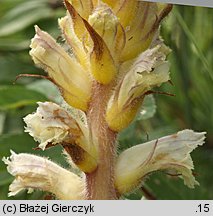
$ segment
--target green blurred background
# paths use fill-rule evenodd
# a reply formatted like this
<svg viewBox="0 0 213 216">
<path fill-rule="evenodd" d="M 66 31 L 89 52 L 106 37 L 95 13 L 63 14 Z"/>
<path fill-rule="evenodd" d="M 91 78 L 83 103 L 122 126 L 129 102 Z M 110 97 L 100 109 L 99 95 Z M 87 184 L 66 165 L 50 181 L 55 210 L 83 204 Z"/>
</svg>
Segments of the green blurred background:
<svg viewBox="0 0 213 216">
<path fill-rule="evenodd" d="M 169 59 L 171 63 L 171 74 L 173 85 L 165 84 L 159 90 L 176 94 L 175 98 L 164 95 L 156 95 L 148 98 L 143 108 L 147 114 L 138 117 L 131 126 L 120 135 L 120 151 L 134 144 L 140 143 L 172 133 L 185 128 L 191 128 L 197 131 L 207 131 L 207 137 L 206 144 L 195 151 L 192 155 L 195 166 L 195 176 L 201 185 L 192 190 L 187 188 L 180 178 L 169 176 L 162 172 L 155 173 L 149 177 L 143 186 L 133 193 L 125 196 L 130 199 L 140 199 L 142 194 L 151 199 L 213 199 L 213 95 L 213 9 L 207 8 L 183 6 L 175 6 L 171 14 L 164 22 L 161 29 L 162 35 L 166 43 L 172 50 Z M 53 160 L 63 165 L 68 166 L 61 155 L 62 148 L 58 147 L 53 148 L 44 152 L 32 149 L 37 145 L 31 137 L 24 132 L 24 124 L 22 118 L 36 110 L 36 101 L 58 101 L 58 91 L 49 81 L 30 78 L 23 78 L 17 81 L 15 85 L 13 83 L 17 75 L 25 73 L 34 74 L 44 74 L 41 70 L 35 67 L 28 53 L 30 40 L 34 35 L 33 25 L 36 24 L 56 38 L 58 42 L 63 42 L 57 25 L 57 19 L 65 15 L 65 10 L 61 1 L 53 0 L 0 0 L 0 157 L 9 156 L 10 148 L 17 152 L 32 152 L 36 154 L 49 156 Z M 0 199 L 7 199 L 8 187 L 13 178 L 7 173 L 5 165 L 0 160 Z M 22 193 L 11 199 L 44 199 L 46 194 L 42 192 L 36 192 L 32 194 Z"/>
</svg>

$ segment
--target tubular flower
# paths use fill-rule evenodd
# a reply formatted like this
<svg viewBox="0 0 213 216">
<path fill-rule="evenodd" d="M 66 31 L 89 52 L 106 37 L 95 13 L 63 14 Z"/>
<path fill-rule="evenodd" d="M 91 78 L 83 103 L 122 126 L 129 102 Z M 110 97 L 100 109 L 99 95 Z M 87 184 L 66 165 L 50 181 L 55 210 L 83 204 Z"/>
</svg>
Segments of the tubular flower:
<svg viewBox="0 0 213 216">
<path fill-rule="evenodd" d="M 125 76 L 121 79 L 110 100 L 108 106 L 106 116 L 107 122 L 112 130 L 119 131 L 128 126 L 134 118 L 140 107 L 147 92 L 156 86 L 160 86 L 162 83 L 166 82 L 170 79 L 169 74 L 169 64 L 166 60 L 166 56 L 170 50 L 161 42 L 161 44 L 157 44 L 155 47 L 148 49 L 137 57 L 134 61 L 130 68 L 126 71 Z"/>
<path fill-rule="evenodd" d="M 115 183 L 116 187 L 121 194 L 129 192 L 140 184 L 146 176 L 152 172 L 159 170 L 164 170 L 175 171 L 179 175 L 183 177 L 185 183 L 188 187 L 192 188 L 198 183 L 195 179 L 193 175 L 191 170 L 194 168 L 190 153 L 196 148 L 200 145 L 203 145 L 205 137 L 205 133 L 196 133 L 191 130 L 184 130 L 175 134 L 168 136 L 142 144 L 133 147 L 128 149 L 120 154 L 117 160 L 115 171 Z"/>
<path fill-rule="evenodd" d="M 89 96 L 91 84 L 89 75 L 76 60 L 73 56 L 68 55 L 63 48 L 59 46 L 51 36 L 46 33 L 42 31 L 36 26 L 36 34 L 31 43 L 30 47 L 32 48 L 30 54 L 36 64 L 46 70 L 50 76 L 58 86 L 61 91 L 63 96 L 68 103 L 73 106 L 82 110 L 86 110 L 88 101 L 90 96 Z M 84 86 L 84 88 L 80 87 Z"/>
<path fill-rule="evenodd" d="M 76 115 L 75 120 L 69 111 L 62 108 L 58 105 L 51 102 L 47 102 L 43 103 L 39 102 L 38 104 L 39 106 L 36 113 L 27 115 L 24 120 L 27 125 L 25 131 L 29 133 L 34 139 L 40 143 L 38 147 L 44 150 L 50 145 L 60 144 L 68 151 L 73 153 L 72 158 L 76 165 L 80 167 L 83 171 L 87 172 L 95 169 L 96 165 L 96 150 L 94 146 L 90 142 L 88 129 L 86 123 L 78 119 Z"/>
<path fill-rule="evenodd" d="M 10 191 L 9 196 L 13 196 L 25 189 L 29 189 L 29 192 L 35 189 L 46 191 L 50 192 L 56 195 L 57 198 L 64 200 L 74 200 L 85 199 L 85 184 L 83 178 L 82 178 L 50 161 L 48 159 L 33 155 L 21 153 L 22 154 L 17 154 L 11 151 L 11 156 L 8 158 L 3 158 L 4 163 L 8 165 L 7 168 L 8 172 L 12 175 L 15 176 L 15 180 L 11 184 L 9 188 Z"/>
<path fill-rule="evenodd" d="M 119 199 L 121 195 L 131 191 L 140 185 L 148 174 L 157 170 L 168 170 L 182 175 L 185 184 L 192 188 L 197 183 L 192 174 L 193 165 L 190 153 L 199 145 L 203 145 L 204 133 L 196 133 L 190 130 L 185 130 L 172 135 L 127 149 L 117 157 L 117 136 L 120 131 L 129 126 L 142 106 L 146 96 L 154 92 L 153 88 L 157 87 L 170 80 L 169 73 L 169 64 L 166 59 L 170 51 L 159 37 L 159 27 L 161 22 L 168 14 L 173 6 L 169 4 L 162 4 L 137 0 L 64 0 L 67 11 L 66 16 L 59 19 L 58 23 L 64 39 L 63 47 L 58 44 L 50 35 L 36 26 L 36 33 L 31 42 L 30 54 L 36 65 L 44 69 L 48 74 L 48 79 L 58 86 L 64 101 L 59 105 L 51 102 L 39 103 L 36 112 L 25 117 L 24 120 L 26 124 L 25 130 L 39 143 L 39 148 L 44 150 L 55 145 L 61 145 L 70 159 L 70 165 L 76 167 L 85 174 L 85 181 L 80 177 L 58 166 L 44 158 L 26 154 L 18 154 L 12 153 L 11 157 L 3 160 L 8 166 L 8 171 L 16 178 L 10 186 L 10 195 L 14 195 L 23 189 L 40 189 L 54 193 L 60 199 Z"/>
</svg>

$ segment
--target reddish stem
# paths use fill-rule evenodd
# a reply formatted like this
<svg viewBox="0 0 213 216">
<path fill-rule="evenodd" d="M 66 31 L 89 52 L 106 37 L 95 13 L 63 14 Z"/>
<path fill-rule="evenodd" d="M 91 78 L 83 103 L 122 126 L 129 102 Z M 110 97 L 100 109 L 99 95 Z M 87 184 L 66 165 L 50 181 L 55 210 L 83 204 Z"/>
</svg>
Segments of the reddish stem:
<svg viewBox="0 0 213 216">
<path fill-rule="evenodd" d="M 116 191 L 114 185 L 114 167 L 116 152 L 116 141 L 117 133 L 111 130 L 108 126 L 105 119 L 106 108 L 110 95 L 110 90 L 111 86 L 105 86 L 94 82 L 93 88 L 93 92 L 92 99 L 89 110 L 87 114 L 89 125 L 91 130 L 91 134 L 93 138 L 93 142 L 96 143 L 98 150 L 98 166 L 96 170 L 92 173 L 86 174 L 87 188 L 88 199 L 97 200 L 110 200 L 117 199 Z"/>
</svg>

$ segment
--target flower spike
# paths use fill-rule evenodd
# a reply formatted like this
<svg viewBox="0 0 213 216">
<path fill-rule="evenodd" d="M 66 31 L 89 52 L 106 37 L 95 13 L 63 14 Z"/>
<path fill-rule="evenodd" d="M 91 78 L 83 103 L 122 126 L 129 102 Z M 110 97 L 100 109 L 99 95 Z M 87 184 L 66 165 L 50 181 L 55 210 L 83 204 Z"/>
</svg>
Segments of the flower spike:
<svg viewBox="0 0 213 216">
<path fill-rule="evenodd" d="M 24 189 L 38 189 L 51 192 L 59 199 L 119 199 L 122 194 L 130 192 L 140 185 L 150 173 L 159 170 L 166 170 L 173 175 L 181 176 L 187 186 L 193 187 L 198 183 L 192 173 L 194 167 L 190 153 L 197 147 L 203 144 L 205 137 L 205 133 L 197 133 L 191 130 L 184 130 L 175 134 L 132 147 L 117 156 L 117 139 L 119 132 L 128 127 L 133 121 L 149 94 L 154 93 L 172 95 L 154 89 L 166 82 L 170 82 L 170 65 L 166 58 L 170 51 L 163 42 L 160 36 L 160 23 L 168 15 L 172 8 L 170 4 L 157 3 L 138 0 L 63 0 L 67 11 L 66 15 L 57 21 L 62 33 L 63 41 L 63 46 L 59 45 L 48 33 L 35 26 L 36 33 L 30 44 L 30 54 L 35 64 L 47 72 L 47 76 L 23 75 L 18 76 L 29 76 L 45 78 L 54 83 L 60 91 L 63 99 L 59 105 L 51 102 L 39 103 L 36 112 L 25 117 L 24 120 L 26 124 L 25 130 L 39 143 L 39 148 L 44 150 L 55 145 L 61 145 L 70 165 L 83 175 L 79 176 L 57 165 L 45 158 L 27 154 L 13 154 L 8 158 L 3 158 L 8 170 L 15 178 L 10 187 L 10 195 L 14 195 Z"/>
</svg>

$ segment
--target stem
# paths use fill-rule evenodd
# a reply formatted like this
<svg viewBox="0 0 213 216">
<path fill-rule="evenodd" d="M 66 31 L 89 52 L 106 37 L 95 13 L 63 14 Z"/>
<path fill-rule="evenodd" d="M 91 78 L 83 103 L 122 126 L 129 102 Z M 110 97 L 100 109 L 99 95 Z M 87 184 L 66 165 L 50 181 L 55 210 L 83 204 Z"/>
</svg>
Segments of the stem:
<svg viewBox="0 0 213 216">
<path fill-rule="evenodd" d="M 92 139 L 98 150 L 98 166 L 96 170 L 92 173 L 86 174 L 87 188 L 88 199 L 97 200 L 104 200 L 117 199 L 116 192 L 114 185 L 114 165 L 116 153 L 116 141 L 117 133 L 111 130 L 108 126 L 105 119 L 106 108 L 110 95 L 110 90 L 111 86 L 105 86 L 94 82 L 93 88 L 93 92 L 92 99 L 89 110 L 87 114 L 89 126 L 90 126 Z"/>
</svg>

